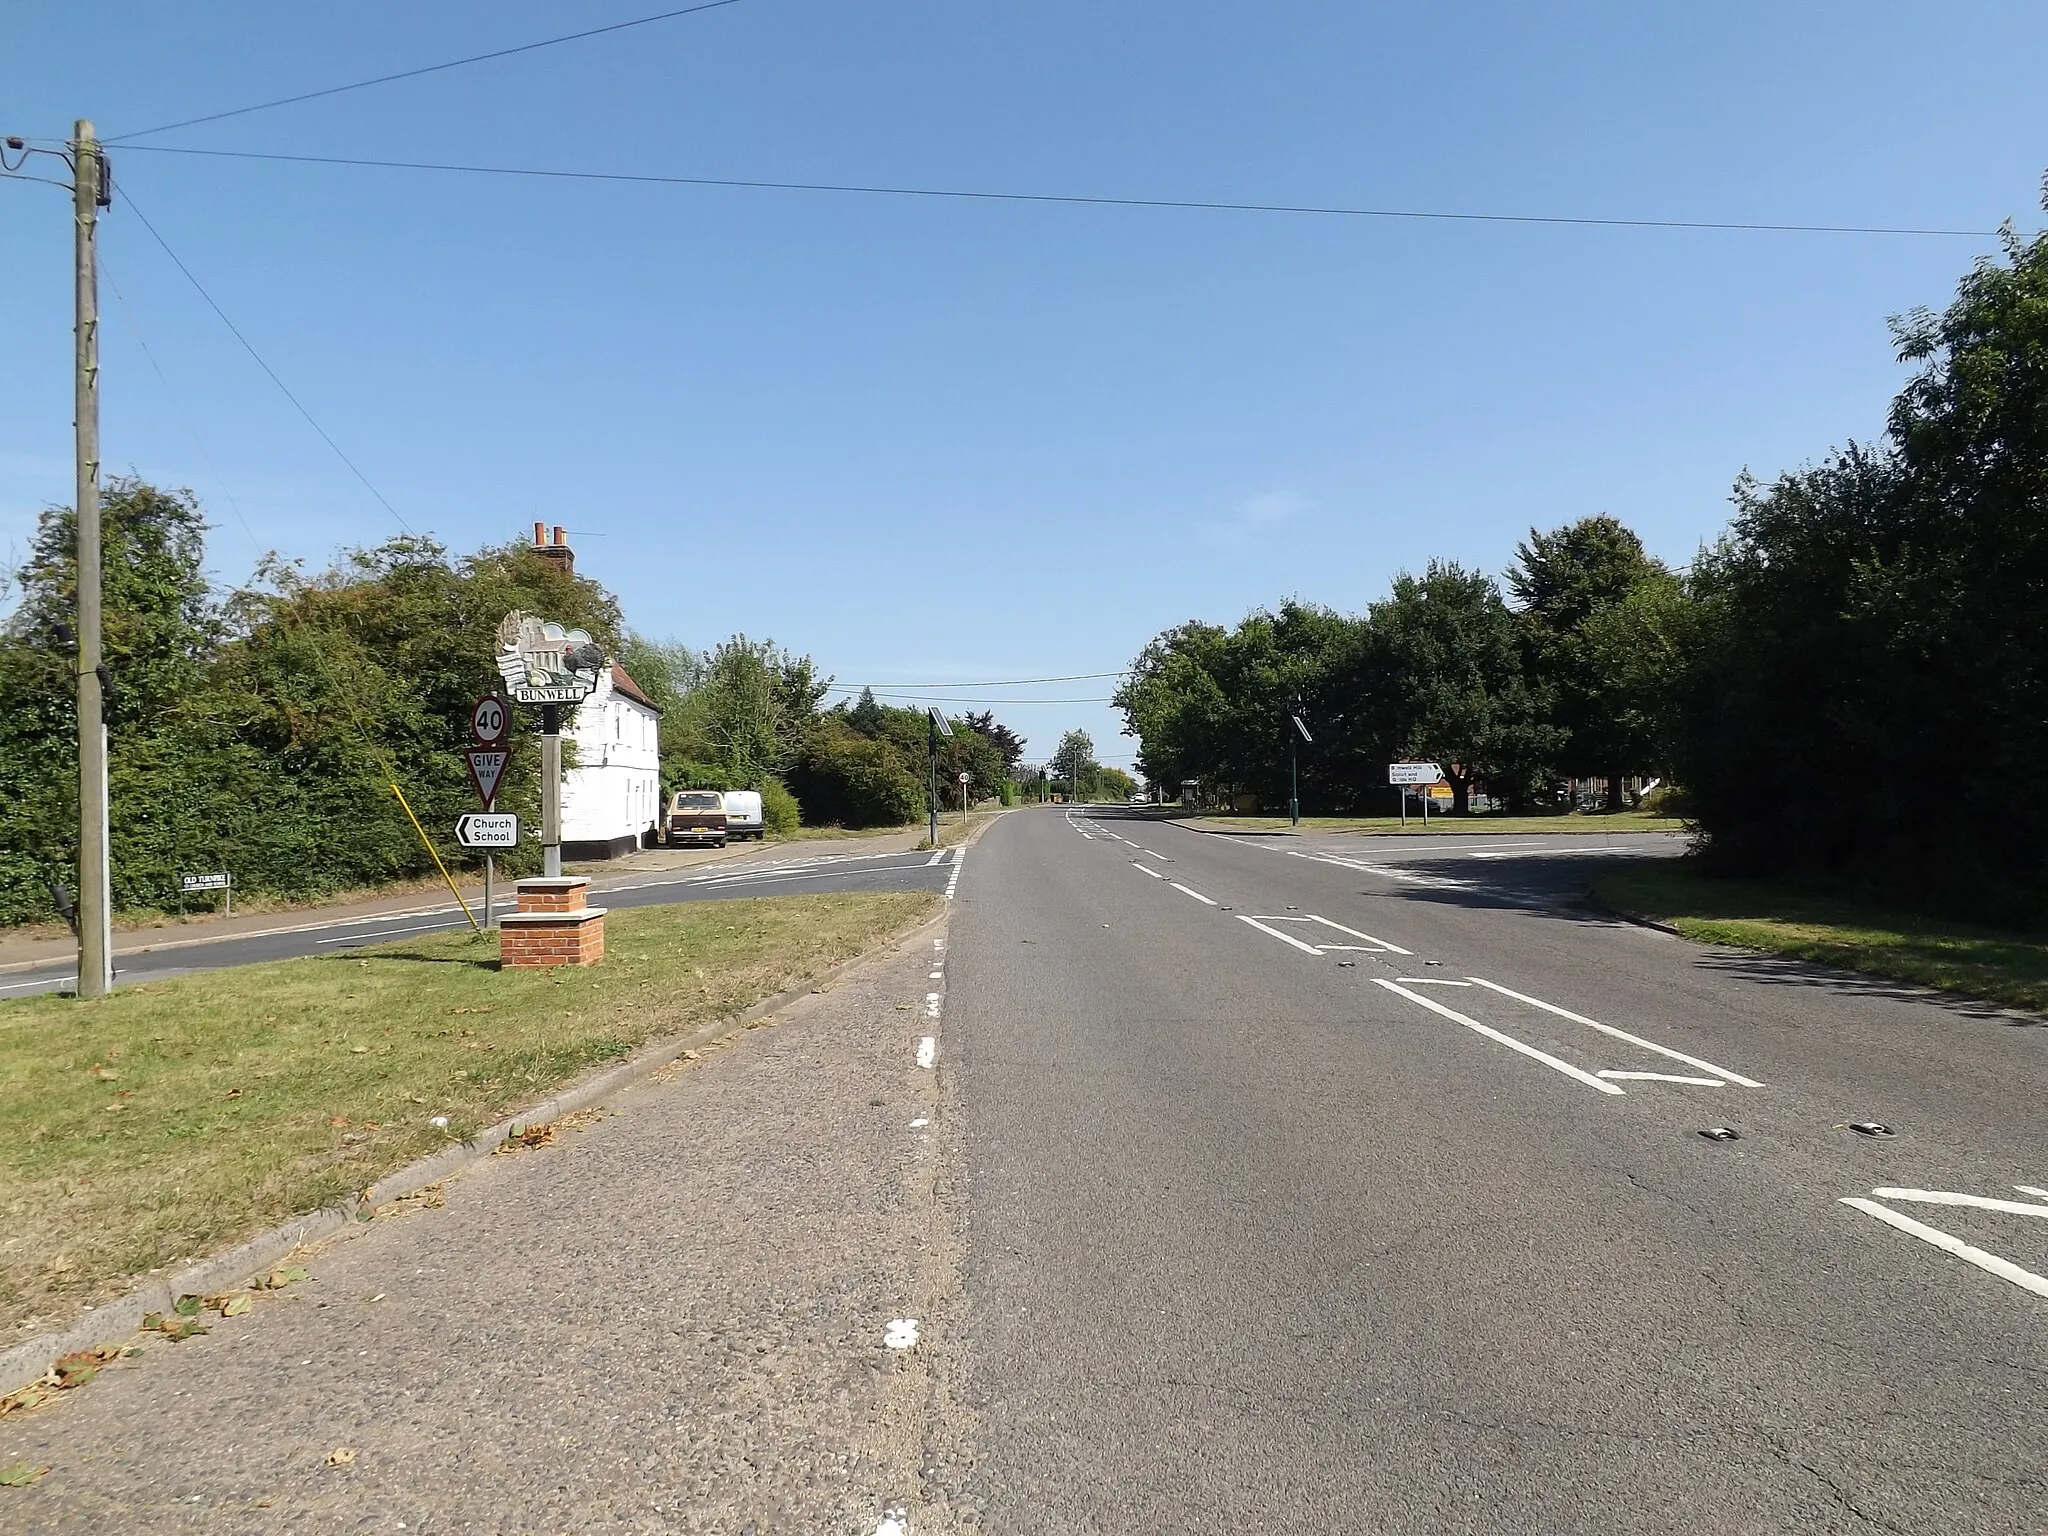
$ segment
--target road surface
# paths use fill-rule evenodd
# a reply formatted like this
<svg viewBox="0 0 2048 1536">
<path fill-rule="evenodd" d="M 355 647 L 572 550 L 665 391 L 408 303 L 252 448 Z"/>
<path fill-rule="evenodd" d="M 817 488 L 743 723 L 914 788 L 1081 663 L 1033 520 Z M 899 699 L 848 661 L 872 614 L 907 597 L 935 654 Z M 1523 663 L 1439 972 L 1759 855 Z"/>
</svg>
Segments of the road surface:
<svg viewBox="0 0 2048 1536">
<path fill-rule="evenodd" d="M 2048 1524 L 2048 1178 L 2048 1031 L 1867 980 L 1692 945 L 1544 899 L 1581 883 L 1590 852 L 1373 840 L 1220 838 L 1098 810 L 1011 818 L 984 839 L 962 881 L 952 931 L 945 1045 L 966 1273 L 951 1354 L 956 1396 L 979 1416 L 972 1470 L 932 1501 L 970 1500 L 993 1530 L 1045 1532 L 2042 1532 Z M 1956 1258 L 1932 1232 L 1983 1256 Z"/>
</svg>

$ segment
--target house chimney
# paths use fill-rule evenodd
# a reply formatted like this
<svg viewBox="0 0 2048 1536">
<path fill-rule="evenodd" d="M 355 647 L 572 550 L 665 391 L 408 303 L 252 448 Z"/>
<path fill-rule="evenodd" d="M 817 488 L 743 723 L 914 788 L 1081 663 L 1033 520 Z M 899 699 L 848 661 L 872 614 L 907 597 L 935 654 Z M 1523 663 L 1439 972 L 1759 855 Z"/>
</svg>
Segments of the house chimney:
<svg viewBox="0 0 2048 1536">
<path fill-rule="evenodd" d="M 552 529 L 552 541 L 548 537 L 548 530 L 544 524 L 536 522 L 534 552 L 557 563 L 564 575 L 574 575 L 574 553 L 568 542 L 566 530 L 558 525 Z"/>
</svg>

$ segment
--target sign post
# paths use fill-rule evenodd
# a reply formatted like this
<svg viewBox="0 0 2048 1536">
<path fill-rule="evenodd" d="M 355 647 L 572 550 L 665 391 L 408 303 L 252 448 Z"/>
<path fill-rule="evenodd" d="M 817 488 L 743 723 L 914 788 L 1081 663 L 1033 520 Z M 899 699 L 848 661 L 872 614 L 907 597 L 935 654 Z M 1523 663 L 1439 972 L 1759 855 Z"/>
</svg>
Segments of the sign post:
<svg viewBox="0 0 2048 1536">
<path fill-rule="evenodd" d="M 961 771 L 958 775 L 962 804 L 962 825 L 964 838 L 968 825 L 968 788 L 970 780 L 970 774 L 966 771 Z"/>
<path fill-rule="evenodd" d="M 934 706 L 928 706 L 929 773 L 928 778 L 929 802 L 928 810 L 930 846 L 938 847 L 938 815 L 937 762 L 941 735 L 950 739 L 952 732 L 944 714 Z"/>
<path fill-rule="evenodd" d="M 503 700 L 492 694 L 477 700 L 472 709 L 471 736 L 478 745 L 465 750 L 465 757 L 473 785 L 486 812 L 493 809 L 496 794 L 509 758 L 508 741 L 510 725 L 509 709 Z M 494 902 L 495 855 L 487 852 L 484 863 L 483 902 L 485 928 L 495 927 Z"/>
<path fill-rule="evenodd" d="M 1388 782 L 1400 789 L 1400 804 L 1401 825 L 1405 830 L 1406 818 L 1406 798 L 1409 786 L 1434 786 L 1443 776 L 1440 764 L 1426 761 L 1405 761 L 1390 764 Z M 1425 788 L 1423 799 L 1423 821 L 1426 830 L 1428 815 L 1428 796 Z"/>
<path fill-rule="evenodd" d="M 541 801 L 544 877 L 561 877 L 561 705 L 577 705 L 594 691 L 608 658 L 587 632 L 516 612 L 507 615 L 499 627 L 497 665 L 514 702 L 542 707 Z"/>
<path fill-rule="evenodd" d="M 232 916 L 232 878 L 230 873 L 223 872 L 180 876 L 180 895 L 204 892 L 218 891 L 223 894 L 223 915 Z"/>
<path fill-rule="evenodd" d="M 1313 739 L 1299 712 L 1290 714 L 1293 730 L 1290 734 L 1290 820 L 1293 827 L 1298 828 L 1300 822 L 1298 788 L 1298 744 L 1296 732 L 1300 741 L 1313 743 Z"/>
</svg>

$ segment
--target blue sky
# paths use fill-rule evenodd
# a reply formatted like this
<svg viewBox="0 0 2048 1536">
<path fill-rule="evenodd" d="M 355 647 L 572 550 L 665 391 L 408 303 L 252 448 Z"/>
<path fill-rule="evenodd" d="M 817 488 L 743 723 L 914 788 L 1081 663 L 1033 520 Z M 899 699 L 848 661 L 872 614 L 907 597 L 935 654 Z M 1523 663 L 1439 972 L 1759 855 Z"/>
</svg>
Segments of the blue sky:
<svg viewBox="0 0 2048 1536">
<path fill-rule="evenodd" d="M 1500 570 L 1527 529 L 1607 510 L 1680 562 L 1722 526 L 1736 473 L 1772 474 L 1877 430 L 1899 380 L 1884 317 L 1945 299 L 1988 240 L 1613 229 L 1085 207 L 476 177 L 200 158 L 117 150 L 116 179 L 404 520 L 460 551 L 560 522 L 641 631 L 705 646 L 738 629 L 807 650 L 845 682 L 973 681 L 1117 670 L 1159 629 L 1195 616 L 1227 622 L 1292 594 L 1355 611 L 1434 554 Z M 1136 0 L 1008 6 L 748 0 L 707 14 L 141 140 L 167 146 L 758 179 L 1579 216 L 2033 230 L 2048 147 L 2048 5 L 2029 3 L 1365 4 Z M 450 0 L 323 7 L 107 0 L 85 50 L 61 6 L 13 15 L 0 68 L 0 131 L 61 138 L 80 115 L 117 134 L 660 10 L 662 0 Z M 120 201 L 103 227 L 106 465 L 196 490 L 212 514 L 214 574 L 239 582 L 262 547 L 309 560 L 401 530 L 243 353 Z M 19 558 L 39 507 L 70 500 L 69 219 L 55 188 L 0 184 L 0 556 Z M 1116 761 L 1131 751 L 1105 703 L 999 707 L 1041 752 L 1077 723 Z M 959 693 L 962 698 L 1102 699 L 1104 682 Z M 732 564 L 684 569 L 670 551 L 708 532 Z"/>
</svg>

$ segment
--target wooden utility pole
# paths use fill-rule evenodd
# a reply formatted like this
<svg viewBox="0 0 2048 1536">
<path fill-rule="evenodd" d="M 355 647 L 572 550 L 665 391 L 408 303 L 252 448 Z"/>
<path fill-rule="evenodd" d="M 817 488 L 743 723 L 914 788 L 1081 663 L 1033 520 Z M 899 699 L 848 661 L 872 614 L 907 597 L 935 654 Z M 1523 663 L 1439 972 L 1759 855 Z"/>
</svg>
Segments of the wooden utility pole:
<svg viewBox="0 0 2048 1536">
<path fill-rule="evenodd" d="M 75 245 L 75 542 L 78 627 L 76 669 L 80 808 L 77 996 L 96 998 L 111 992 L 112 980 L 107 739 L 102 696 L 102 537 L 99 497 L 99 382 L 96 241 L 97 210 L 102 201 L 103 167 L 93 123 L 78 119 L 73 142 Z"/>
</svg>

